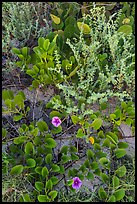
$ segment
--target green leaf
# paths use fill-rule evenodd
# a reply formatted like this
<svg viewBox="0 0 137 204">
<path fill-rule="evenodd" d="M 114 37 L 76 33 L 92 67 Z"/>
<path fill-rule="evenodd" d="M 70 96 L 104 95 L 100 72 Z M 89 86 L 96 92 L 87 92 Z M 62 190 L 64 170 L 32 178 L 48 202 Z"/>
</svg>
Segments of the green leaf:
<svg viewBox="0 0 137 204">
<path fill-rule="evenodd" d="M 25 153 L 27 154 L 31 154 L 29 153 L 34 152 L 34 147 L 32 143 L 33 142 L 27 142 L 27 144 L 25 146 Z"/>
<path fill-rule="evenodd" d="M 117 176 L 113 176 L 112 180 L 113 188 L 115 188 L 119 186 L 119 178 Z"/>
<path fill-rule="evenodd" d="M 53 186 L 53 184 L 51 180 L 48 180 L 46 183 L 46 189 L 52 190 Z"/>
<path fill-rule="evenodd" d="M 125 109 L 127 108 L 127 104 L 123 101 L 121 102 L 121 106 L 124 110 Z"/>
<path fill-rule="evenodd" d="M 103 182 L 106 183 L 109 181 L 109 178 L 107 174 L 103 173 L 101 173 L 100 176 Z"/>
<path fill-rule="evenodd" d="M 3 100 L 10 99 L 12 100 L 14 97 L 14 95 L 12 91 L 10 90 L 3 90 L 2 93 L 2 98 Z"/>
<path fill-rule="evenodd" d="M 124 165 L 120 167 L 114 172 L 118 175 L 116 176 L 123 177 L 126 173 L 126 168 Z"/>
<path fill-rule="evenodd" d="M 72 152 L 76 153 L 77 152 L 77 148 L 74 146 L 70 146 L 69 151 Z"/>
<path fill-rule="evenodd" d="M 36 166 L 36 161 L 34 159 L 30 158 L 27 160 L 27 163 L 28 167 L 32 168 Z"/>
<path fill-rule="evenodd" d="M 92 150 L 88 149 L 86 153 L 89 160 L 94 157 L 94 152 L 93 154 Z"/>
<path fill-rule="evenodd" d="M 101 138 L 105 138 L 104 132 L 101 130 L 98 132 L 98 137 Z"/>
<path fill-rule="evenodd" d="M 22 114 L 17 114 L 19 115 L 14 115 L 13 120 L 14 121 L 18 121 L 22 119 Z"/>
<path fill-rule="evenodd" d="M 11 175 L 18 175 L 22 173 L 23 169 L 23 165 L 17 165 L 13 167 L 10 172 Z"/>
<path fill-rule="evenodd" d="M 62 167 L 60 164 L 60 169 L 59 173 L 62 174 L 64 174 L 65 170 L 63 165 Z"/>
<path fill-rule="evenodd" d="M 45 158 L 45 160 L 47 164 L 51 164 L 52 160 L 52 154 L 48 154 Z"/>
<path fill-rule="evenodd" d="M 110 139 L 114 144 L 117 144 L 118 142 L 118 138 L 116 134 L 111 132 L 108 132 L 106 135 L 106 137 Z"/>
<path fill-rule="evenodd" d="M 2 136 L 3 138 L 7 136 L 7 130 L 3 128 L 2 129 Z"/>
<path fill-rule="evenodd" d="M 127 142 L 119 142 L 118 145 L 119 148 L 123 148 L 124 149 L 129 147 L 127 146 L 129 146 Z"/>
<path fill-rule="evenodd" d="M 12 52 L 15 54 L 17 54 L 17 55 L 21 53 L 21 51 L 20 50 L 16 48 L 12 48 Z"/>
<path fill-rule="evenodd" d="M 86 170 L 86 166 L 83 164 L 82 166 L 81 164 L 80 170 L 83 172 L 87 171 Z"/>
<path fill-rule="evenodd" d="M 62 126 L 61 125 L 57 127 L 55 127 L 50 131 L 54 134 L 57 134 L 61 132 L 62 132 Z"/>
<path fill-rule="evenodd" d="M 46 178 L 48 176 L 49 172 L 46 166 L 42 168 L 42 172 L 41 173 L 44 178 Z"/>
<path fill-rule="evenodd" d="M 126 124 L 130 126 L 133 122 L 134 121 L 130 118 L 127 118 L 125 122 Z"/>
<path fill-rule="evenodd" d="M 94 170 L 98 169 L 99 166 L 97 162 L 92 162 L 91 165 L 92 170 Z"/>
<path fill-rule="evenodd" d="M 126 155 L 126 150 L 124 149 L 116 149 L 115 152 L 115 154 L 118 159 Z"/>
<path fill-rule="evenodd" d="M 85 134 L 81 128 L 79 129 L 78 130 L 76 137 L 79 138 L 83 138 L 81 137 L 85 136 Z"/>
<path fill-rule="evenodd" d="M 88 172 L 86 177 L 87 179 L 94 180 L 94 176 L 92 172 Z"/>
<path fill-rule="evenodd" d="M 101 186 L 98 191 L 98 194 L 101 199 L 103 199 L 107 198 L 107 194 L 103 187 Z"/>
<path fill-rule="evenodd" d="M 38 195 L 38 201 L 41 202 L 49 202 L 50 200 L 48 196 L 46 195 Z"/>
<path fill-rule="evenodd" d="M 57 145 L 56 141 L 54 139 L 50 138 L 46 138 L 45 141 L 46 145 L 45 143 L 45 147 L 50 148 L 55 148 Z"/>
<path fill-rule="evenodd" d="M 80 31 L 81 31 L 85 34 L 90 34 L 91 30 L 89 26 L 90 25 L 85 24 L 81 22 L 77 22 L 77 25 Z"/>
<path fill-rule="evenodd" d="M 59 181 L 57 177 L 53 176 L 50 178 L 54 186 L 55 185 L 59 182 Z"/>
<path fill-rule="evenodd" d="M 116 191 L 115 190 L 114 195 L 116 199 L 116 201 L 120 201 L 122 198 L 123 200 L 123 198 L 125 195 L 125 190 L 124 189 L 120 189 Z"/>
<path fill-rule="evenodd" d="M 39 166 L 35 168 L 35 172 L 41 175 L 42 173 L 42 168 L 43 167 Z"/>
<path fill-rule="evenodd" d="M 66 155 L 62 155 L 61 160 L 62 158 L 62 162 L 63 164 L 67 163 L 70 159 L 70 157 Z"/>
<path fill-rule="evenodd" d="M 79 160 L 79 158 L 76 154 L 72 153 L 71 154 L 71 159 L 75 161 L 75 160 Z"/>
<path fill-rule="evenodd" d="M 54 190 L 55 191 L 52 191 L 48 194 L 51 198 L 53 201 L 57 196 L 58 192 Z"/>
<path fill-rule="evenodd" d="M 121 110 L 119 109 L 117 109 L 114 113 L 116 116 L 116 118 L 120 118 L 121 114 Z"/>
<path fill-rule="evenodd" d="M 53 172 L 59 172 L 60 171 L 60 167 L 58 165 L 54 164 L 53 163 L 51 167 Z"/>
<path fill-rule="evenodd" d="M 50 43 L 49 39 L 48 39 L 44 40 L 44 42 L 43 47 L 45 51 L 49 51 L 48 50 Z"/>
<path fill-rule="evenodd" d="M 128 35 L 132 33 L 132 26 L 128 25 L 123 25 L 119 27 L 118 32 L 122 32 L 126 35 Z"/>
<path fill-rule="evenodd" d="M 48 130 L 48 126 L 46 122 L 44 121 L 40 121 L 36 123 L 38 124 L 37 125 L 40 131 L 43 132 Z"/>
<path fill-rule="evenodd" d="M 42 191 L 44 187 L 44 184 L 43 183 L 38 181 L 39 182 L 35 182 L 35 186 L 38 191 Z"/>
<path fill-rule="evenodd" d="M 79 119 L 76 115 L 72 115 L 71 117 L 71 121 L 72 119 L 73 124 L 77 124 L 80 120 Z"/>
<path fill-rule="evenodd" d="M 66 154 L 67 154 L 68 150 L 68 146 L 64 145 L 61 149 L 61 151 L 59 152 Z"/>
<path fill-rule="evenodd" d="M 107 137 L 103 142 L 102 146 L 109 147 L 110 147 L 110 141 Z"/>
<path fill-rule="evenodd" d="M 21 50 L 24 57 L 26 58 L 28 54 L 28 48 L 27 47 L 23 47 Z"/>
<path fill-rule="evenodd" d="M 110 196 L 110 198 L 108 200 L 108 202 L 116 202 L 116 199 L 114 195 Z"/>
<path fill-rule="evenodd" d="M 31 200 L 29 194 L 24 194 L 22 195 L 24 202 L 31 202 Z"/>
<path fill-rule="evenodd" d="M 87 169 L 88 168 L 90 167 L 90 163 L 88 159 L 86 159 L 84 163 L 84 165 Z"/>
<path fill-rule="evenodd" d="M 113 120 L 117 117 L 116 116 L 115 114 L 110 114 L 110 119 Z"/>
<path fill-rule="evenodd" d="M 101 126 L 103 122 L 101 118 L 97 118 L 92 122 L 91 127 L 92 127 L 96 130 L 98 130 Z"/>
<path fill-rule="evenodd" d="M 73 179 L 72 179 L 68 181 L 67 180 L 67 185 L 70 186 L 74 183 Z"/>
<path fill-rule="evenodd" d="M 39 37 L 38 42 L 38 46 L 42 48 L 43 48 L 44 42 L 45 41 L 44 37 Z"/>
<path fill-rule="evenodd" d="M 101 146 L 99 144 L 95 143 L 94 145 L 94 149 L 97 150 L 101 150 Z"/>
<path fill-rule="evenodd" d="M 60 118 L 62 118 L 62 114 L 60 112 L 56 111 L 51 111 L 49 116 L 50 118 L 51 119 L 56 116 Z"/>
</svg>

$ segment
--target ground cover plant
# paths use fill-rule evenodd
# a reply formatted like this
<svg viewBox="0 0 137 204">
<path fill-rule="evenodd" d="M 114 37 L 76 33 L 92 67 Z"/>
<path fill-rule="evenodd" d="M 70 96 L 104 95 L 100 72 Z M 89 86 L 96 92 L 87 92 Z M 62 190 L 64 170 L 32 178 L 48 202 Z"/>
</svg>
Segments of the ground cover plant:
<svg viewBox="0 0 137 204">
<path fill-rule="evenodd" d="M 129 138 L 133 138 L 135 133 L 135 109 L 134 105 L 135 89 L 135 66 L 134 21 L 132 17 L 134 14 L 134 5 L 126 2 L 118 12 L 109 12 L 115 8 L 116 4 L 108 4 L 107 8 L 101 4 L 89 4 L 89 9 L 86 9 L 88 5 L 83 2 L 82 9 L 80 3 L 74 2 L 65 4 L 60 2 L 47 4 L 44 8 L 50 4 L 51 10 L 49 17 L 52 22 L 52 32 L 49 31 L 46 36 L 38 35 L 34 45 L 30 46 L 26 44 L 21 47 L 14 46 L 11 51 L 14 57 L 14 66 L 30 80 L 27 90 L 31 96 L 34 94 L 34 99 L 29 101 L 25 89 L 7 89 L 3 89 L 2 94 L 2 100 L 3 126 L 2 130 L 3 152 L 2 156 L 3 186 L 3 201 L 36 202 L 85 201 L 89 202 L 102 201 L 107 202 L 134 201 L 135 184 L 134 181 L 134 160 L 127 153 L 130 145 L 127 141 L 128 137 L 123 132 L 121 125 L 125 125 L 129 127 L 131 131 Z M 54 91 L 48 101 L 40 97 L 39 92 L 44 97 L 52 87 Z M 35 118 L 35 110 L 38 109 L 40 116 Z M 11 5 L 4 3 L 4 8 Z M 112 101 L 116 102 L 112 109 Z M 126 162 L 129 161 L 130 165 Z"/>
</svg>

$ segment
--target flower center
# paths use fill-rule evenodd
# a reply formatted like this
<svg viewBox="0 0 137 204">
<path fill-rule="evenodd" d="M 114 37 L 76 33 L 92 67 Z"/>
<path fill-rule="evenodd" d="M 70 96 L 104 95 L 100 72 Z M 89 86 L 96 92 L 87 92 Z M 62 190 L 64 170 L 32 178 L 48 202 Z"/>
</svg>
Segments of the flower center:
<svg viewBox="0 0 137 204">
<path fill-rule="evenodd" d="M 60 123 L 59 119 L 56 118 L 55 121 L 56 124 L 59 124 Z"/>
</svg>

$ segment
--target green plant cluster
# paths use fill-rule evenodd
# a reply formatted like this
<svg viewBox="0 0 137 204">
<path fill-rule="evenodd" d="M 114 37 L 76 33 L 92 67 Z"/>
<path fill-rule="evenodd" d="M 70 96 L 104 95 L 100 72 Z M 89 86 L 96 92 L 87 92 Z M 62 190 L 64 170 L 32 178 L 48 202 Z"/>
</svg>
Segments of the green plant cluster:
<svg viewBox="0 0 137 204">
<path fill-rule="evenodd" d="M 49 115 L 51 126 L 43 120 L 33 121 L 28 124 L 21 124 L 22 118 L 27 118 L 30 108 L 25 106 L 26 95 L 20 90 L 16 95 L 10 90 L 3 90 L 2 94 L 3 104 L 3 115 L 11 114 L 13 121 L 18 123 L 18 135 L 10 140 L 8 152 L 11 158 L 7 158 L 3 153 L 3 169 L 6 173 L 9 171 L 10 175 L 18 179 L 19 176 L 23 176 L 31 185 L 30 193 L 22 192 L 19 199 L 20 202 L 57 202 L 59 193 L 57 190 L 61 181 L 68 192 L 77 193 L 77 190 L 72 187 L 74 177 L 78 177 L 83 183 L 86 178 L 92 182 L 96 177 L 101 181 L 100 186 L 98 186 L 98 194 L 100 201 L 109 202 L 115 202 L 120 201 L 125 197 L 127 188 L 131 186 L 122 182 L 127 174 L 126 166 L 119 161 L 127 155 L 128 142 L 121 140 L 120 124 L 125 124 L 131 127 L 133 136 L 135 131 L 135 110 L 133 101 L 134 95 L 134 84 L 135 72 L 134 67 L 135 61 L 134 44 L 132 41 L 133 33 L 131 29 L 127 30 L 119 28 L 119 15 L 112 14 L 107 21 L 105 7 L 94 7 L 86 14 L 83 13 L 81 20 L 75 20 L 73 25 L 71 21 L 78 12 L 79 8 L 75 11 L 76 1 L 71 4 L 60 3 L 61 8 L 51 14 L 53 25 L 57 30 L 62 29 L 64 37 L 60 39 L 60 32 L 52 33 L 52 39 L 48 34 L 45 38 L 40 36 L 38 40 L 38 45 L 31 50 L 27 47 L 19 48 L 13 48 L 12 51 L 20 59 L 15 63 L 23 71 L 32 77 L 33 81 L 30 90 L 34 89 L 36 91 L 41 87 L 45 88 L 51 84 L 58 89 L 58 93 L 45 105 L 45 110 L 49 109 Z M 58 139 L 63 139 L 63 134 L 69 131 L 73 125 L 75 131 L 71 134 L 72 140 L 77 140 L 77 145 L 72 144 L 59 147 Z M 110 108 L 107 99 L 117 97 L 118 103 L 114 111 L 106 112 Z M 68 46 L 71 51 L 68 56 L 64 50 L 65 56 L 63 55 L 59 41 Z M 4 143 L 8 143 L 8 132 L 4 127 L 2 130 L 2 138 Z M 81 156 L 78 143 L 86 142 L 86 150 L 83 149 L 83 155 Z M 61 124 L 57 128 L 52 122 L 53 117 L 57 117 L 61 120 Z M 84 157 L 84 161 L 79 167 L 75 168 L 72 165 L 78 162 Z M 97 102 L 100 110 L 94 111 L 92 106 Z M 70 28 L 77 26 L 78 36 L 73 35 L 75 32 Z M 65 123 L 70 117 L 70 125 L 67 129 Z M 112 172 L 113 163 L 114 159 L 118 161 Z M 69 29 L 71 30 L 72 36 L 65 34 L 70 34 Z M 109 128 L 105 127 L 106 122 Z M 74 16 L 70 16 L 72 12 Z M 68 8 L 65 11 L 64 7 Z"/>
</svg>

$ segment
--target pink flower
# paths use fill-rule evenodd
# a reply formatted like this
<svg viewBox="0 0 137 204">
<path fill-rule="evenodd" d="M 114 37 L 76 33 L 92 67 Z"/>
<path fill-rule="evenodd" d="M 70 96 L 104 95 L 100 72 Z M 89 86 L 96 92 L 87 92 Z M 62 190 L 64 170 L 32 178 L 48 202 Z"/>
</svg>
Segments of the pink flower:
<svg viewBox="0 0 137 204">
<path fill-rule="evenodd" d="M 78 177 L 74 177 L 73 180 L 74 181 L 72 185 L 73 188 L 75 189 L 79 189 L 81 187 L 82 183 L 82 182 Z"/>
<path fill-rule="evenodd" d="M 56 116 L 52 118 L 52 124 L 56 127 L 57 127 L 61 124 L 61 120 Z"/>
</svg>

